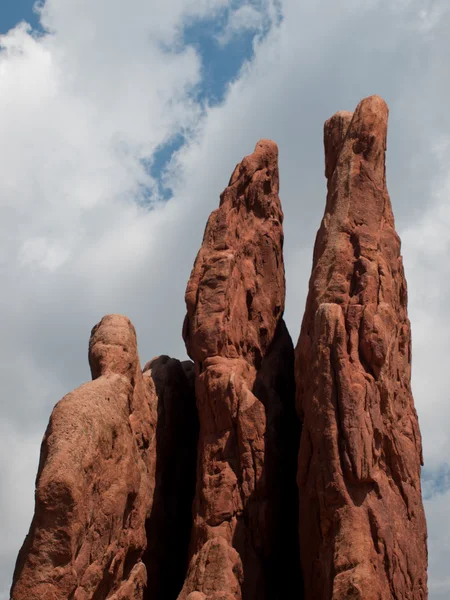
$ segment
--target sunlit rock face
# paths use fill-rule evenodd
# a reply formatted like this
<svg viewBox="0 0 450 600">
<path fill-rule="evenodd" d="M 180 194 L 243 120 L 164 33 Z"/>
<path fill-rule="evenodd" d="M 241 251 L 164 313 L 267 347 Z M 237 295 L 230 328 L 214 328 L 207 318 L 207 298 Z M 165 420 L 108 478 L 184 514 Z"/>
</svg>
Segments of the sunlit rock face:
<svg viewBox="0 0 450 600">
<path fill-rule="evenodd" d="M 388 109 L 381 97 L 373 96 L 362 101 L 354 113 L 339 112 L 326 122 L 324 130 L 326 172 L 328 191 L 325 213 L 316 240 L 306 309 L 296 350 L 295 367 L 298 413 L 303 426 L 298 469 L 301 560 L 307 600 L 357 598 L 363 600 L 422 599 L 427 597 L 427 575 L 426 526 L 421 496 L 420 473 L 422 458 L 421 438 L 410 385 L 411 365 L 410 324 L 407 315 L 407 290 L 398 237 L 386 184 L 385 161 Z"/>
<path fill-rule="evenodd" d="M 93 598 L 141 599 L 146 582 L 146 569 L 140 559 L 146 546 L 145 522 L 150 513 L 154 489 L 155 467 L 156 395 L 152 379 L 142 374 L 139 363 L 135 330 L 128 319 L 119 315 L 108 315 L 92 331 L 89 347 L 89 358 L 93 381 L 85 384 L 63 398 L 54 408 L 42 445 L 37 479 L 35 512 L 30 531 L 18 556 L 11 595 L 13 600 L 85 600 Z"/>
<path fill-rule="evenodd" d="M 30 531 L 18 556 L 11 593 L 12 600 L 139 600 L 175 598 L 183 584 L 191 525 L 191 508 L 194 491 L 198 420 L 195 402 L 193 365 L 189 360 L 183 363 L 165 356 L 155 358 L 141 371 L 134 328 L 127 318 L 119 315 L 107 315 L 92 331 L 89 347 L 89 359 L 93 379 L 62 399 L 54 409 L 43 441 L 37 481 L 35 512 Z M 178 541 L 173 549 L 173 533 Z"/>
<path fill-rule="evenodd" d="M 297 539 L 297 494 L 295 481 L 298 426 L 294 408 L 293 356 L 292 342 L 282 319 L 285 297 L 285 283 L 283 257 L 283 216 L 279 198 L 278 149 L 274 142 L 261 139 L 252 155 L 246 157 L 235 169 L 228 186 L 222 194 L 219 208 L 211 214 L 186 292 L 187 314 L 183 331 L 188 352 L 195 364 L 197 404 L 200 422 L 199 452 L 190 563 L 180 600 L 259 599 L 285 597 L 288 592 L 299 592 L 299 578 Z"/>
</svg>

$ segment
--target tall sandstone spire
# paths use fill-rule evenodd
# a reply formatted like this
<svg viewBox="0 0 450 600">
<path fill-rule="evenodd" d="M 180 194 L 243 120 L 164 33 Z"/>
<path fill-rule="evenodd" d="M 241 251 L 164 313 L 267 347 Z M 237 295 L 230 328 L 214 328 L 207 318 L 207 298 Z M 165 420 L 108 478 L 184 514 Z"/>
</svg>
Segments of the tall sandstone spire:
<svg viewBox="0 0 450 600">
<path fill-rule="evenodd" d="M 188 352 L 195 364 L 197 405 L 200 423 L 199 449 L 190 563 L 180 600 L 256 600 L 285 598 L 289 592 L 299 594 L 296 514 L 297 494 L 295 482 L 298 435 L 294 404 L 293 351 L 292 342 L 282 319 L 285 296 L 282 223 L 283 217 L 279 198 L 278 149 L 274 142 L 261 139 L 252 155 L 246 157 L 236 168 L 227 187 L 221 196 L 220 207 L 211 214 L 186 292 L 187 316 L 183 330 Z"/>
<path fill-rule="evenodd" d="M 328 191 L 325 213 L 316 239 L 308 299 L 296 352 L 297 409 L 303 425 L 298 467 L 301 561 L 305 579 L 306 600 L 342 600 L 350 598 L 365 600 L 427 599 L 427 568 L 426 528 L 420 488 L 421 438 L 410 385 L 411 353 L 410 325 L 407 315 L 407 291 L 400 249 L 385 178 L 385 160 L 388 108 L 381 98 L 373 96 L 361 101 L 354 114 L 340 111 L 325 123 L 324 134 Z"/>
</svg>

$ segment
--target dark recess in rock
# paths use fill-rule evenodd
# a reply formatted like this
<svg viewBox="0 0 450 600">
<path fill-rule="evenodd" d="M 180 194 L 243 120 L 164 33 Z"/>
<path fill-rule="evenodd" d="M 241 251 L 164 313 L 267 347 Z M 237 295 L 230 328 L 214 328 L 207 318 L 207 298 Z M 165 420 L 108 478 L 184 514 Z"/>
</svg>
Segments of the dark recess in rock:
<svg viewBox="0 0 450 600">
<path fill-rule="evenodd" d="M 154 382 L 158 401 L 158 415 L 156 433 L 156 465 L 155 488 L 152 512 L 146 523 L 148 545 L 142 561 L 146 564 L 148 581 L 143 600 L 175 600 L 182 587 L 188 563 L 188 549 L 192 525 L 192 505 L 195 491 L 198 432 L 199 428 L 195 397 L 194 367 L 191 361 L 180 362 L 167 356 L 160 356 L 146 365 L 143 372 L 150 371 Z"/>
</svg>

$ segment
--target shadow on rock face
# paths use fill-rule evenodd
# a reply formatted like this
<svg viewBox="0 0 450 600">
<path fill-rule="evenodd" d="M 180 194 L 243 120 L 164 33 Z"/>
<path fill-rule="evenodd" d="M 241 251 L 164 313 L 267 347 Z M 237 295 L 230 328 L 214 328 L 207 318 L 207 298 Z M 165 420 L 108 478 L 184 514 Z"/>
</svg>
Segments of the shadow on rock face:
<svg viewBox="0 0 450 600">
<path fill-rule="evenodd" d="M 195 492 L 197 451 L 199 425 L 195 399 L 193 362 L 189 361 L 182 362 L 165 356 L 160 356 L 146 365 L 143 372 L 151 371 L 158 399 L 158 416 L 156 434 L 156 481 L 152 512 L 146 523 L 148 546 L 143 558 L 147 569 L 148 583 L 144 595 L 144 600 L 175 600 L 182 587 L 187 567 L 189 542 L 192 524 L 192 504 Z"/>
<path fill-rule="evenodd" d="M 296 482 L 298 452 L 300 437 L 300 425 L 295 409 L 294 356 L 292 342 L 284 321 L 280 320 L 272 344 L 262 362 L 252 392 L 263 403 L 266 413 L 265 454 L 263 471 L 255 490 L 247 501 L 242 518 L 238 521 L 233 542 L 242 559 L 243 574 L 242 595 L 243 600 L 282 600 L 292 596 L 299 600 L 303 599 L 303 580 L 300 567 L 298 528 L 298 490 Z"/>
</svg>

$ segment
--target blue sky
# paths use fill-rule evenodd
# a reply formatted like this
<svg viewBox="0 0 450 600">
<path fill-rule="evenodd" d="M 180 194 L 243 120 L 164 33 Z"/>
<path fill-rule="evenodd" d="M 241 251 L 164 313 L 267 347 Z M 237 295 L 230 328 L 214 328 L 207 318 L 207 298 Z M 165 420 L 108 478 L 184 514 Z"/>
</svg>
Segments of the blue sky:
<svg viewBox="0 0 450 600">
<path fill-rule="evenodd" d="M 228 86 L 235 79 L 244 63 L 252 58 L 253 52 L 254 32 L 244 33 L 231 43 L 225 44 L 219 44 L 217 37 L 223 25 L 223 18 L 219 22 L 215 19 L 204 19 L 196 22 L 186 27 L 184 31 L 183 40 L 184 44 L 193 46 L 201 57 L 202 65 L 202 76 L 201 83 L 195 91 L 196 96 L 202 104 L 213 106 L 222 102 Z M 177 135 L 168 143 L 161 146 L 153 155 L 151 173 L 160 183 L 160 193 L 168 200 L 171 196 L 171 189 L 163 186 L 160 180 L 160 175 L 164 170 L 174 152 L 178 150 L 184 143 L 183 135 Z"/>
<path fill-rule="evenodd" d="M 0 12 L 0 33 L 5 33 L 19 22 L 23 20 L 28 22 L 34 27 L 38 27 L 38 18 L 33 9 L 36 0 L 2 0 Z"/>
<path fill-rule="evenodd" d="M 426 468 L 423 469 L 422 474 L 423 495 L 424 499 L 428 500 L 440 494 L 443 494 L 450 489 L 450 465 L 446 462 L 442 462 L 436 470 L 429 470 Z"/>
<path fill-rule="evenodd" d="M 238 75 L 243 65 L 253 57 L 254 32 L 244 32 L 239 36 L 228 43 L 222 44 L 217 40 L 228 14 L 225 12 L 221 19 L 203 19 L 188 25 L 184 30 L 183 43 L 193 47 L 200 54 L 202 65 L 202 76 L 200 85 L 196 88 L 194 94 L 202 105 L 214 106 L 222 102 L 228 87 Z M 169 199 L 172 193 L 171 189 L 162 184 L 160 176 L 174 152 L 178 150 L 184 143 L 183 135 L 177 135 L 169 142 L 161 146 L 153 155 L 151 173 L 159 182 L 160 192 L 165 199 Z"/>
</svg>

